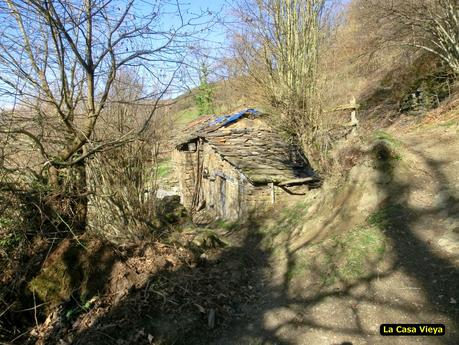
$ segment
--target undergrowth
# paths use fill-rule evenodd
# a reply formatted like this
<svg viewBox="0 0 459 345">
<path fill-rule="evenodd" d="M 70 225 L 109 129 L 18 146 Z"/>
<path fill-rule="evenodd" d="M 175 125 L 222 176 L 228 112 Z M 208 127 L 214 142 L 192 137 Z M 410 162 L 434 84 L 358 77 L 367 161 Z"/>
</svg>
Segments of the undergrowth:
<svg viewBox="0 0 459 345">
<path fill-rule="evenodd" d="M 273 223 L 260 227 L 259 232 L 262 236 L 262 245 L 273 250 L 273 256 L 281 252 L 281 248 L 278 245 L 288 240 L 291 234 L 301 226 L 304 220 L 304 218 L 310 205 L 303 201 L 297 203 L 290 207 L 285 208 L 278 213 L 276 215 L 273 219 Z"/>
<path fill-rule="evenodd" d="M 344 234 L 334 236 L 320 243 L 310 245 L 293 257 L 292 264 L 288 267 L 287 278 L 289 281 L 295 278 L 299 278 L 306 275 L 311 276 L 316 275 L 322 286 L 330 286 L 340 282 L 346 283 L 365 278 L 371 273 L 375 263 L 379 261 L 385 253 L 386 247 L 385 237 L 382 230 L 375 223 L 373 219 L 362 226 L 356 228 Z"/>
<path fill-rule="evenodd" d="M 19 244 L 23 241 L 24 237 L 23 234 L 19 233 L 9 233 L 0 239 L 0 249 L 4 250 L 5 252 L 9 252 L 19 246 Z"/>
<path fill-rule="evenodd" d="M 170 159 L 166 159 L 168 160 L 164 160 L 159 163 L 157 169 L 157 174 L 158 178 L 164 178 L 168 176 L 172 173 L 172 163 Z"/>
<path fill-rule="evenodd" d="M 364 278 L 370 274 L 375 263 L 380 260 L 385 251 L 385 241 L 384 236 L 380 230 L 374 227 L 368 226 L 363 226 L 355 229 L 347 233 L 340 236 L 334 236 L 328 243 L 324 243 L 320 246 L 319 251 L 318 260 L 315 261 L 313 269 L 319 273 L 320 280 L 322 285 L 329 286 L 339 282 L 343 282 L 347 283 Z"/>
<path fill-rule="evenodd" d="M 391 134 L 381 130 L 377 130 L 374 135 L 374 139 L 378 140 L 382 140 L 386 141 L 395 147 L 400 147 L 402 146 L 402 142 L 397 139 L 391 135 Z"/>
</svg>

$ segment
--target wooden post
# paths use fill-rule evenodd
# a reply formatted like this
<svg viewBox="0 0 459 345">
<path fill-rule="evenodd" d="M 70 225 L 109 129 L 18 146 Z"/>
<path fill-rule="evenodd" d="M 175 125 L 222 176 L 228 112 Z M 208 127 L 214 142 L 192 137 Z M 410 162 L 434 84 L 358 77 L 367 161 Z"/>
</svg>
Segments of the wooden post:
<svg viewBox="0 0 459 345">
<path fill-rule="evenodd" d="M 273 182 L 270 183 L 271 193 L 271 198 L 272 204 L 275 204 L 275 186 Z"/>
<path fill-rule="evenodd" d="M 350 131 L 346 131 L 345 138 L 350 132 L 352 135 L 356 135 L 359 122 L 357 118 L 357 109 L 359 109 L 361 105 L 357 103 L 355 98 L 353 95 L 349 103 L 345 105 L 341 105 L 329 111 L 330 112 L 340 111 L 351 110 L 351 118 L 350 122 L 346 123 L 343 127 L 351 127 Z"/>
<path fill-rule="evenodd" d="M 352 135 L 356 135 L 358 124 L 359 126 L 359 122 L 356 116 L 358 105 L 357 105 L 355 97 L 353 96 L 350 101 L 350 105 L 352 110 L 351 114 L 351 118 L 350 125 L 352 128 L 351 133 Z"/>
</svg>

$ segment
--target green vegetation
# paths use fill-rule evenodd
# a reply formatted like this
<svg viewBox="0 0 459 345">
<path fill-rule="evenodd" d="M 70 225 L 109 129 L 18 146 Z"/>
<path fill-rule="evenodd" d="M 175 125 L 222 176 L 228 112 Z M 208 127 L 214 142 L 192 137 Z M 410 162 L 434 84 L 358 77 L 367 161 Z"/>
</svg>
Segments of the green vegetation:
<svg viewBox="0 0 459 345">
<path fill-rule="evenodd" d="M 365 277 L 372 272 L 373 264 L 379 260 L 385 251 L 385 238 L 382 232 L 378 229 L 374 227 L 361 227 L 353 230 L 346 234 L 332 238 L 330 244 L 323 248 L 324 258 L 319 266 L 319 270 L 322 284 L 328 286 L 340 281 L 348 282 L 360 279 Z"/>
<path fill-rule="evenodd" d="M 168 343 L 206 344 L 216 340 L 227 324 L 238 326 L 226 342 L 259 345 L 268 342 L 301 343 L 315 320 L 322 325 L 308 341 L 315 343 L 330 334 L 339 342 L 375 335 L 330 314 L 368 313 L 353 306 L 356 299 L 391 317 L 402 312 L 415 321 L 414 301 L 445 319 L 453 320 L 454 256 L 454 211 L 455 138 L 458 122 L 459 37 L 457 31 L 458 0 L 384 2 L 379 0 L 349 0 L 334 8 L 326 0 L 235 0 L 229 21 L 235 23 L 228 32 L 212 32 L 222 17 L 218 10 L 196 11 L 185 4 L 160 2 L 138 14 L 141 3 L 82 1 L 32 2 L 10 1 L 0 7 L 7 35 L 0 35 L 5 58 L 0 60 L 2 91 L 16 102 L 0 111 L 0 302 L 0 344 L 21 342 L 72 343 L 78 337 L 79 342 Z M 253 107 L 264 109 L 266 115 L 230 124 L 207 142 L 227 161 L 233 155 L 244 173 L 256 166 L 271 175 L 273 163 L 262 150 L 250 149 L 271 138 L 277 147 L 265 149 L 285 160 L 296 177 L 302 176 L 296 156 L 304 155 L 324 182 L 323 188 L 305 192 L 305 201 L 293 205 L 281 197 L 271 206 L 268 186 L 260 186 L 260 194 L 228 180 L 220 202 L 233 209 L 235 194 L 250 204 L 257 197 L 264 202 L 247 221 L 217 221 L 209 226 L 194 225 L 215 219 L 211 208 L 220 208 L 207 198 L 202 215 L 184 208 L 177 195 L 158 198 L 178 185 L 170 153 L 192 129 L 185 126 L 209 119 L 205 115 L 226 114 Z M 373 295 L 395 291 L 399 301 L 386 310 Z M 209 186 L 199 180 L 182 187 L 200 205 L 200 190 Z M 418 260 L 417 255 L 432 273 L 415 277 Z M 226 37 L 219 50 L 207 42 L 214 35 Z M 197 166 L 213 170 L 197 151 Z M 441 237 L 432 239 L 428 231 L 438 225 Z M 166 19 L 183 15 L 183 26 Z M 401 204 L 382 208 L 368 215 L 380 203 Z M 349 117 L 360 120 L 350 134 Z M 243 132 L 259 127 L 248 141 Z M 387 274 L 374 290 L 373 280 Z M 414 131 L 435 125 L 431 133 Z M 245 315 L 256 321 L 244 324 Z M 256 320 L 265 319 L 269 330 Z M 415 52 L 412 42 L 424 50 Z M 261 165 L 250 158 L 259 155 Z M 279 142 L 270 132 L 281 134 Z M 418 286 L 404 292 L 405 286 Z"/>
<path fill-rule="evenodd" d="M 239 222 L 233 222 L 221 219 L 218 219 L 213 225 L 214 228 L 218 228 L 228 231 L 226 232 L 230 232 L 238 229 L 241 227 L 241 223 Z"/>
<path fill-rule="evenodd" d="M 367 218 L 367 222 L 369 225 L 383 230 L 385 228 L 388 226 L 388 222 L 392 219 L 396 217 L 400 209 L 400 205 L 389 205 L 391 206 L 384 207 L 378 210 L 373 213 Z"/>
<path fill-rule="evenodd" d="M 272 240 L 278 235 L 295 230 L 296 227 L 300 225 L 309 207 L 309 205 L 305 202 L 299 202 L 294 205 L 283 209 L 278 216 L 276 223 L 261 230 L 261 232 L 267 240 Z"/>
<path fill-rule="evenodd" d="M 200 116 L 199 111 L 196 106 L 192 106 L 192 107 L 179 111 L 175 116 L 176 117 L 178 126 L 185 126 L 196 119 Z"/>
<path fill-rule="evenodd" d="M 196 104 L 198 109 L 198 114 L 200 115 L 207 114 L 211 114 L 215 112 L 214 105 L 214 91 L 212 86 L 208 83 L 209 73 L 208 66 L 204 63 L 202 63 L 200 71 L 200 83 L 197 94 L 195 97 Z"/>
<path fill-rule="evenodd" d="M 392 161 L 401 161 L 402 159 L 401 151 L 403 146 L 402 142 L 395 138 L 390 134 L 381 130 L 377 130 L 374 135 L 372 139 L 377 141 L 374 147 L 375 152 L 378 160 L 381 160 L 389 163 Z"/>
<path fill-rule="evenodd" d="M 28 284 L 28 290 L 36 296 L 42 301 L 46 303 L 49 310 L 62 303 L 72 300 L 77 303 L 78 307 L 69 309 L 66 314 L 71 317 L 88 309 L 99 292 L 103 290 L 108 281 L 111 267 L 114 261 L 114 255 L 108 247 L 100 246 L 93 240 L 92 245 L 88 243 L 88 249 L 84 247 L 80 241 L 71 241 L 62 243 L 60 248 L 57 249 L 57 255 L 53 255 L 49 257 L 46 265 Z M 89 253 L 94 253 L 94 255 L 89 255 Z"/>
<path fill-rule="evenodd" d="M 290 281 L 296 277 L 299 277 L 303 275 L 310 267 L 311 261 L 310 263 L 309 256 L 302 254 L 304 255 L 297 255 L 292 262 L 287 268 L 286 278 L 289 282 Z"/>
<path fill-rule="evenodd" d="M 286 278 L 290 281 L 306 274 L 311 275 L 316 274 L 322 285 L 326 286 L 330 286 L 338 282 L 350 282 L 364 278 L 371 273 L 375 263 L 379 261 L 384 253 L 386 248 L 385 237 L 382 230 L 386 214 L 383 212 L 375 214 L 369 218 L 366 225 L 361 227 L 356 228 L 351 231 L 341 235 L 336 235 L 320 243 L 309 245 L 293 255 L 287 268 Z"/>
<path fill-rule="evenodd" d="M 439 126 L 448 128 L 452 127 L 457 126 L 459 125 L 459 120 L 455 119 L 454 119 L 447 121 L 439 124 Z"/>
<path fill-rule="evenodd" d="M 392 146 L 397 147 L 401 147 L 402 145 L 402 143 L 390 134 L 386 132 L 381 130 L 377 130 L 374 135 L 374 138 L 378 140 L 382 140 L 387 142 L 391 144 Z"/>
<path fill-rule="evenodd" d="M 309 205 L 305 202 L 299 202 L 294 205 L 283 209 L 276 217 L 272 218 L 273 222 L 262 227 L 258 230 L 259 234 L 263 236 L 262 243 L 264 247 L 272 249 L 272 254 L 275 256 L 283 254 L 283 248 L 278 245 L 278 244 L 288 240 L 288 237 L 300 226 L 309 207 Z M 265 213 L 262 217 L 266 217 Z"/>
<path fill-rule="evenodd" d="M 14 249 L 15 248 L 22 242 L 23 238 L 22 234 L 16 232 L 14 233 L 10 233 L 5 236 L 2 236 L 2 238 L 0 238 L 0 248 L 8 252 Z M 0 218 L 0 228 L 4 225 L 6 220 L 4 218 Z M 13 224 L 11 223 L 6 223 L 11 226 Z"/>
<path fill-rule="evenodd" d="M 25 223 L 24 215 L 22 213 L 22 205 L 19 204 L 19 201 L 4 195 L 0 195 L 0 250 L 6 253 L 10 253 L 20 246 L 26 238 L 26 231 L 27 227 Z"/>
<path fill-rule="evenodd" d="M 84 300 L 74 301 L 78 304 L 76 306 L 68 309 L 65 313 L 65 317 L 67 320 L 71 320 L 78 316 L 79 315 L 88 312 L 94 304 L 97 299 L 97 297 L 95 297 L 91 299 L 86 301 Z"/>
<path fill-rule="evenodd" d="M 14 223 L 13 219 L 5 217 L 0 217 L 0 229 L 6 228 L 10 228 L 15 222 Z"/>
<path fill-rule="evenodd" d="M 172 173 L 172 163 L 170 159 L 165 159 L 158 164 L 157 169 L 157 174 L 158 178 L 164 178 L 168 176 Z"/>
<path fill-rule="evenodd" d="M 32 292 L 43 301 L 50 304 L 50 307 L 54 307 L 64 301 L 70 299 L 73 288 L 72 284 L 75 279 L 71 276 L 76 273 L 80 279 L 79 272 L 72 273 L 64 259 L 62 259 L 43 269 L 40 274 L 30 281 L 29 286 L 30 291 Z"/>
</svg>

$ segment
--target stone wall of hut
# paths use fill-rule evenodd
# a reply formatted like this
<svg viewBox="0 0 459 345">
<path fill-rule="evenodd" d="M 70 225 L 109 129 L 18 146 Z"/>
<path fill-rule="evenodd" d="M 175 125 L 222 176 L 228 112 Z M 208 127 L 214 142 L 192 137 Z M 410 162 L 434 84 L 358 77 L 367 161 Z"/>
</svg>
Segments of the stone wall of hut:
<svg viewBox="0 0 459 345">
<path fill-rule="evenodd" d="M 226 161 L 207 144 L 203 144 L 203 166 L 202 193 L 201 192 L 202 199 L 206 201 L 206 208 L 213 210 L 222 218 L 232 220 L 237 220 L 243 216 L 245 209 L 245 201 L 244 197 L 247 191 L 251 187 L 244 175 L 239 172 L 236 168 Z"/>
<path fill-rule="evenodd" d="M 239 171 L 224 159 L 207 143 L 203 142 L 186 146 L 181 150 L 175 150 L 173 158 L 177 177 L 182 195 L 182 204 L 190 210 L 194 206 L 205 204 L 205 208 L 214 212 L 218 217 L 233 221 L 246 217 L 252 209 L 256 209 L 260 207 L 268 207 L 273 204 L 273 196 L 276 205 L 281 205 L 296 198 L 301 199 L 309 188 L 305 186 L 288 187 L 284 189 L 274 185 L 274 196 L 272 185 L 254 185 Z"/>
<path fill-rule="evenodd" d="M 172 159 L 174 163 L 174 170 L 177 179 L 179 183 L 179 186 L 182 198 L 181 199 L 182 204 L 188 209 L 191 209 L 192 204 L 192 198 L 196 183 L 198 162 L 197 158 L 198 158 L 197 150 L 189 150 L 188 145 L 182 150 L 174 150 L 173 154 Z"/>
</svg>

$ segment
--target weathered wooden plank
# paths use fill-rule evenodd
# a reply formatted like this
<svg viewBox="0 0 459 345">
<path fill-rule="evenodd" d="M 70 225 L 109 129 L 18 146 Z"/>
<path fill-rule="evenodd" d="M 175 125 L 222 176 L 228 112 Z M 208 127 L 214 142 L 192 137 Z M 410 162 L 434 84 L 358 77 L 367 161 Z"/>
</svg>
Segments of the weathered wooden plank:
<svg viewBox="0 0 459 345">
<path fill-rule="evenodd" d="M 286 186 L 296 184 L 302 184 L 308 182 L 319 181 L 319 179 L 315 177 L 309 177 L 305 178 L 301 178 L 284 181 L 278 184 L 280 186 Z"/>
</svg>

